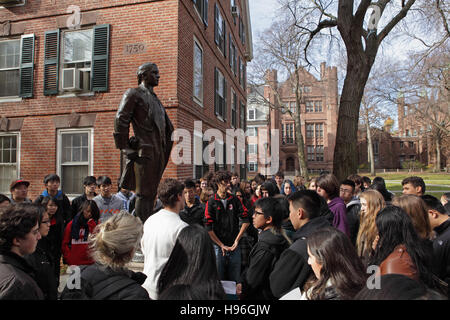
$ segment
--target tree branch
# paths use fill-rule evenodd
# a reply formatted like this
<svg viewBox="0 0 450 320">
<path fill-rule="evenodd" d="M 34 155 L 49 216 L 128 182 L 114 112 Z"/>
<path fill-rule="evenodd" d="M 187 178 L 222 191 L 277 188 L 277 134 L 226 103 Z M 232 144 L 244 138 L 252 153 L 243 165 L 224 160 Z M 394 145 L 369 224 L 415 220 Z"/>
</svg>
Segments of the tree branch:
<svg viewBox="0 0 450 320">
<path fill-rule="evenodd" d="M 309 61 L 307 57 L 307 50 L 311 42 L 315 35 L 321 31 L 323 29 L 327 28 L 331 28 L 337 26 L 337 20 L 323 20 L 317 25 L 316 29 L 311 31 L 310 34 L 309 38 L 305 46 L 304 51 L 305 55 L 305 59 L 308 65 L 312 65 Z"/>
<path fill-rule="evenodd" d="M 409 0 L 405 5 L 399 12 L 384 28 L 380 33 L 378 36 L 378 44 L 380 45 L 383 40 L 396 25 L 404 18 L 411 7 L 415 2 L 417 0 Z"/>
</svg>

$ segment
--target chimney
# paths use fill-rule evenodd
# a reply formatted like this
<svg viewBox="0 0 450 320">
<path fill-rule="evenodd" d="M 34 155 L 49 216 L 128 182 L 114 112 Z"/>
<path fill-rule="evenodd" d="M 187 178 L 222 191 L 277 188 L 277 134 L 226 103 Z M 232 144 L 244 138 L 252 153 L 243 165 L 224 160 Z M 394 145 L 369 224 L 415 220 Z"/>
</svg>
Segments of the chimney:
<svg viewBox="0 0 450 320">
<path fill-rule="evenodd" d="M 266 75 L 265 77 L 267 82 L 277 82 L 277 70 L 273 69 L 271 69 L 266 71 Z"/>
<path fill-rule="evenodd" d="M 325 77 L 326 62 L 325 64 L 325 62 L 322 62 L 320 66 L 320 75 L 322 81 Z"/>
</svg>

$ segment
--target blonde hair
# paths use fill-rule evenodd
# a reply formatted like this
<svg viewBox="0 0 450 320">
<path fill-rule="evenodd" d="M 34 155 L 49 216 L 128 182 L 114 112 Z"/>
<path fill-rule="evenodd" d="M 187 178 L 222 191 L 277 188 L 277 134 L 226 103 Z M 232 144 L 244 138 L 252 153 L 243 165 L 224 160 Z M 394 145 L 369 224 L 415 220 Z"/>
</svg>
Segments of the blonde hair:
<svg viewBox="0 0 450 320">
<path fill-rule="evenodd" d="M 358 254 L 362 259 L 368 258 L 372 249 L 372 244 L 376 237 L 378 233 L 376 226 L 375 221 L 377 215 L 385 206 L 385 202 L 383 197 L 379 191 L 375 190 L 366 190 L 359 196 L 367 201 L 367 208 L 366 213 L 360 212 L 360 225 L 357 237 L 356 244 Z"/>
<path fill-rule="evenodd" d="M 114 269 L 118 269 L 123 268 L 125 264 L 129 262 L 132 258 L 132 253 L 138 246 L 143 233 L 143 225 L 140 219 L 130 214 L 123 209 L 119 214 L 113 216 L 106 221 L 98 225 L 94 233 L 90 235 L 90 244 L 91 254 L 94 260 L 99 263 L 110 267 Z"/>
<path fill-rule="evenodd" d="M 404 195 L 398 196 L 393 199 L 392 204 L 401 208 L 410 216 L 414 227 L 414 228 L 421 239 L 430 239 L 432 232 L 427 209 L 424 201 L 419 197 L 415 195 L 408 194 Z"/>
</svg>

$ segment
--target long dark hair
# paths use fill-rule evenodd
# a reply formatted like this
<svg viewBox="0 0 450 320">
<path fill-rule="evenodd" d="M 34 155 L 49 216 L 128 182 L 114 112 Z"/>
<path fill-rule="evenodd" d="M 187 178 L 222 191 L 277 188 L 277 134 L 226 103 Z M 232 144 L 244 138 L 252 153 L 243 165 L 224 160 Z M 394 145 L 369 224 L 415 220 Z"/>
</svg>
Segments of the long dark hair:
<svg viewBox="0 0 450 320">
<path fill-rule="evenodd" d="M 431 287 L 436 287 L 432 276 L 429 261 L 431 261 L 431 254 L 426 248 L 425 242 L 421 240 L 416 232 L 411 219 L 405 211 L 399 207 L 390 205 L 386 207 L 379 212 L 375 220 L 379 238 L 373 257 L 370 260 L 369 264 L 380 265 L 394 250 L 397 245 L 404 245 L 418 272 L 420 279 L 427 285 Z"/>
<path fill-rule="evenodd" d="M 311 253 L 316 259 L 317 263 L 321 264 L 320 278 L 312 284 L 312 290 L 309 299 L 314 300 L 321 300 L 325 298 L 325 290 L 327 287 L 327 282 L 330 280 L 340 299 L 351 299 L 365 286 L 367 277 L 362 263 L 354 247 L 348 237 L 342 232 L 332 227 L 328 227 L 316 231 L 307 238 L 307 245 Z"/>
<path fill-rule="evenodd" d="M 94 200 L 87 200 L 82 203 L 77 214 L 74 218 L 72 222 L 71 231 L 71 235 L 72 239 L 78 240 L 81 226 L 84 230 L 84 241 L 87 241 L 89 234 L 88 219 L 85 219 L 84 215 L 84 211 L 90 207 L 92 219 L 97 223 L 99 218 L 99 210 L 97 205 Z"/>
<path fill-rule="evenodd" d="M 174 247 L 170 256 L 160 275 L 158 282 L 158 292 L 161 293 L 166 289 L 172 286 L 182 284 L 194 286 L 199 290 L 205 292 L 209 299 L 224 299 L 225 295 L 218 273 L 216 265 L 216 259 L 211 239 L 205 229 L 197 225 L 191 225 L 184 228 L 179 234 Z"/>
</svg>

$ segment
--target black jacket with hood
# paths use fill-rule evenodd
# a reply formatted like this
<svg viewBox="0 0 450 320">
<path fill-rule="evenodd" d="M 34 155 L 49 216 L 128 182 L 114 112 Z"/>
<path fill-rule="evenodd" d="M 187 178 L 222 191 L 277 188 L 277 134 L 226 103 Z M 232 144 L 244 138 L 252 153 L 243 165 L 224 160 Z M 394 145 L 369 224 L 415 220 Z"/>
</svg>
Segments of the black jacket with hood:
<svg viewBox="0 0 450 320">
<path fill-rule="evenodd" d="M 270 289 L 270 283 L 268 278 L 276 263 L 283 251 L 289 247 L 289 243 L 283 235 L 279 234 L 275 234 L 270 230 L 265 230 L 259 234 L 259 239 L 251 251 L 249 257 L 249 267 L 241 274 L 242 291 L 242 295 L 241 299 L 246 300 L 272 300 L 274 297 Z"/>
<path fill-rule="evenodd" d="M 270 287 L 273 294 L 278 299 L 296 287 L 302 288 L 312 273 L 312 269 L 308 263 L 307 242 L 307 237 L 316 231 L 322 228 L 329 227 L 331 224 L 326 218 L 321 216 L 310 220 L 293 234 L 293 239 L 294 243 L 287 249 L 283 252 L 270 275 Z"/>
</svg>

